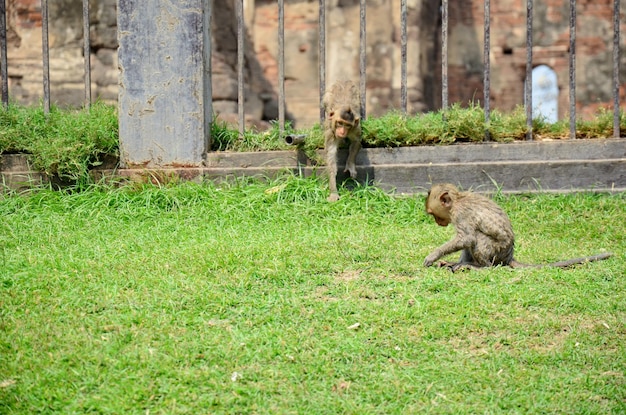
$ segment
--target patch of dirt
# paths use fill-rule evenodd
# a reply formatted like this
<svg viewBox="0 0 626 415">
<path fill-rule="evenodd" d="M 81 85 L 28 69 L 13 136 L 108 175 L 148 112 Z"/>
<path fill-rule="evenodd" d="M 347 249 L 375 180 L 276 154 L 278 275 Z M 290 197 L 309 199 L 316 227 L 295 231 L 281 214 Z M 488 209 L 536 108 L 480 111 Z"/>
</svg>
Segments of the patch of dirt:
<svg viewBox="0 0 626 415">
<path fill-rule="evenodd" d="M 362 270 L 346 270 L 334 276 L 336 277 L 334 278 L 339 281 L 352 281 L 358 279 L 362 272 Z"/>
</svg>

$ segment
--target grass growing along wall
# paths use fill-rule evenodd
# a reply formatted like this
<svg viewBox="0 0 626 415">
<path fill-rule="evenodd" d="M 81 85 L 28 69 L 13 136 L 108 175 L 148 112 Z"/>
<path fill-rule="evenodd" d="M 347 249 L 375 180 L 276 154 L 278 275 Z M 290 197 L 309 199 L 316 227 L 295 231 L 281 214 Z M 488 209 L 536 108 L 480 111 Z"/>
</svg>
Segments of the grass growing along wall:
<svg viewBox="0 0 626 415">
<path fill-rule="evenodd" d="M 45 116 L 42 108 L 10 105 L 8 110 L 0 109 L 0 153 L 22 152 L 30 154 L 33 167 L 45 172 L 74 180 L 86 180 L 89 169 L 99 164 L 103 155 L 118 155 L 119 149 L 118 120 L 116 107 L 97 102 L 90 109 L 66 110 L 53 106 L 49 115 Z M 363 143 L 365 147 L 391 147 L 442 144 L 461 142 L 482 142 L 485 138 L 484 109 L 472 102 L 466 107 L 454 103 L 447 111 L 438 111 L 406 116 L 394 110 L 380 117 L 370 117 L 362 121 L 363 133 Z M 279 131 L 278 124 L 274 122 L 269 130 L 261 132 L 249 130 L 240 138 L 238 131 L 217 117 L 211 127 L 212 151 L 267 151 L 288 149 Z M 522 106 L 508 113 L 492 110 L 489 128 L 493 141 L 504 142 L 526 139 L 526 116 Z M 607 110 L 600 110 L 593 120 L 577 122 L 577 138 L 604 138 L 613 136 L 613 113 Z M 569 123 L 565 120 L 550 124 L 541 119 L 534 119 L 533 131 L 536 138 L 550 138 L 557 139 L 569 137 Z M 312 158 L 317 158 L 314 151 L 323 147 L 323 133 L 319 124 L 307 129 L 295 129 L 287 124 L 285 133 L 304 134 L 307 138 L 303 146 L 306 153 Z M 620 120 L 622 131 L 626 131 L 626 118 L 622 112 Z"/>
<path fill-rule="evenodd" d="M 442 110 L 407 116 L 397 111 L 392 111 L 380 117 L 370 117 L 362 121 L 364 147 L 392 147 L 458 143 L 463 142 L 483 142 L 485 138 L 485 129 L 489 128 L 491 140 L 498 142 L 511 142 L 517 140 L 526 140 L 527 127 L 525 109 L 521 106 L 508 113 L 492 110 L 488 127 L 484 123 L 484 108 L 471 102 L 466 108 L 457 103 L 452 105 L 446 112 Z M 280 137 L 277 124 L 272 124 L 272 129 L 263 133 L 249 131 L 242 137 L 217 117 L 212 129 L 213 150 L 250 151 L 286 149 Z M 577 138 L 607 138 L 613 136 L 613 112 L 601 108 L 593 120 L 578 120 L 577 125 Z M 540 117 L 533 121 L 533 131 L 535 139 L 569 139 L 569 120 L 564 120 L 551 124 Z M 319 124 L 307 129 L 294 129 L 287 125 L 286 134 L 303 134 L 307 136 L 303 146 L 306 153 L 314 159 L 314 151 L 323 147 L 323 132 Z M 626 117 L 622 112 L 620 117 L 621 131 L 626 131 Z"/>
<path fill-rule="evenodd" d="M 34 168 L 49 174 L 55 174 L 68 179 L 75 180 L 86 179 L 89 169 L 98 164 L 104 155 L 117 155 L 119 145 L 117 112 L 115 107 L 97 101 L 92 105 L 90 110 L 82 109 L 66 110 L 52 105 L 49 115 L 44 114 L 43 108 L 39 106 L 28 107 L 11 104 L 8 109 L 0 109 L 0 153 L 27 153 Z"/>
</svg>

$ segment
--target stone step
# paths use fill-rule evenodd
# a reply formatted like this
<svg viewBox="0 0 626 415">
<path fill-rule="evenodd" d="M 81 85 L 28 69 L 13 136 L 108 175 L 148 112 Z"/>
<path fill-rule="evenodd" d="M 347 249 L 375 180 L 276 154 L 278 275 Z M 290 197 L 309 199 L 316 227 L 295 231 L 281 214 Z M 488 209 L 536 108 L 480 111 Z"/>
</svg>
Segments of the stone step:
<svg viewBox="0 0 626 415">
<path fill-rule="evenodd" d="M 461 186 L 462 188 L 488 192 L 500 191 L 510 193 L 547 191 L 552 192 L 563 192 L 587 190 L 596 191 L 626 191 L 626 158 L 619 159 L 535 161 L 508 161 L 417 164 L 402 164 L 375 166 L 370 174 L 371 178 L 385 190 L 394 189 L 400 193 L 417 193 L 426 191 L 433 182 L 450 182 Z"/>
<path fill-rule="evenodd" d="M 626 191 L 626 158 L 616 159 L 548 161 L 518 161 L 465 163 L 394 164 L 361 166 L 357 167 L 357 182 L 375 184 L 384 190 L 409 194 L 426 192 L 432 183 L 443 182 L 450 182 L 467 189 L 484 192 L 501 191 L 507 193 L 534 192 L 608 191 L 612 192 Z M 307 176 L 324 174 L 325 168 L 308 166 L 294 167 L 274 167 L 224 167 L 199 169 L 199 173 L 210 179 L 222 179 L 226 177 L 240 177 L 247 176 L 274 177 L 286 171 Z M 348 178 L 341 172 L 337 177 L 340 181 Z"/>
<path fill-rule="evenodd" d="M 362 165 L 410 164 L 439 163 L 463 163 L 501 161 L 540 161 L 605 159 L 626 157 L 626 142 L 622 139 L 595 139 L 591 140 L 561 140 L 503 143 L 486 143 L 384 148 L 363 148 L 357 158 L 357 164 Z M 233 167 L 291 165 L 297 165 L 298 155 L 297 151 L 276 151 L 272 152 L 215 152 L 207 154 L 207 167 Z"/>
<path fill-rule="evenodd" d="M 391 148 L 392 149 L 367 149 L 361 156 L 362 164 L 413 164 L 436 163 L 464 163 L 506 161 L 547 161 L 570 160 L 588 160 L 618 158 L 626 158 L 626 142 L 622 139 L 602 139 L 584 140 L 558 140 L 503 143 L 483 143 Z"/>
<path fill-rule="evenodd" d="M 368 148 L 361 150 L 357 159 L 358 181 L 372 183 L 386 190 L 394 190 L 399 193 L 412 193 L 423 192 L 436 182 L 450 182 L 479 191 L 527 192 L 542 191 L 561 192 L 587 190 L 600 191 L 626 191 L 626 141 L 622 139 L 588 140 L 561 140 L 503 143 L 464 144 L 391 148 Z M 212 153 L 208 155 L 205 175 L 213 179 L 231 176 L 273 176 L 286 169 L 307 175 L 324 172 L 323 166 L 313 167 L 309 161 L 296 151 L 241 153 Z M 340 170 L 347 151 L 341 150 L 339 156 Z M 346 179 L 341 172 L 338 179 Z"/>
<path fill-rule="evenodd" d="M 357 160 L 358 181 L 362 183 L 368 182 L 388 191 L 410 194 L 424 192 L 435 182 L 451 182 L 464 188 L 487 192 L 499 191 L 512 192 L 626 191 L 626 139 L 595 140 L 561 140 L 537 142 L 466 144 L 393 148 L 366 148 L 361 151 Z M 324 166 L 315 166 L 300 150 L 294 150 L 265 152 L 214 152 L 207 155 L 206 166 L 189 168 L 161 168 L 154 175 L 155 169 L 117 169 L 110 167 L 98 169 L 96 175 L 116 175 L 135 179 L 177 176 L 187 180 L 224 180 L 228 178 L 245 176 L 274 177 L 287 171 L 307 176 L 325 174 Z M 31 171 L 26 157 L 22 155 L 4 155 L 0 159 L 3 180 L 5 184 L 36 183 L 46 178 L 39 173 Z M 339 167 L 341 172 L 347 154 L 343 149 L 339 155 Z M 339 180 L 346 180 L 345 173 L 339 173 Z"/>
<path fill-rule="evenodd" d="M 28 172 L 32 170 L 27 154 L 0 154 L 0 171 L 5 172 Z"/>
</svg>

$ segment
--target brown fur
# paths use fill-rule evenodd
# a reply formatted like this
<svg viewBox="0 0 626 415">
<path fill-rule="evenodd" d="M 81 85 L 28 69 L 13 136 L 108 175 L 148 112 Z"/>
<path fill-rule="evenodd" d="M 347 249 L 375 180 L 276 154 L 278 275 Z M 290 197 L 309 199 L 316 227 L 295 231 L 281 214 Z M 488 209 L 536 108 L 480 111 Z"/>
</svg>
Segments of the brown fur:
<svg viewBox="0 0 626 415">
<path fill-rule="evenodd" d="M 429 192 L 426 201 L 426 210 L 428 214 L 432 215 L 439 226 L 446 226 L 451 223 L 456 228 L 456 234 L 453 239 L 434 250 L 424 261 L 424 265 L 428 267 L 444 256 L 457 251 L 462 251 L 460 260 L 454 263 L 442 261 L 438 266 L 447 266 L 453 271 L 463 268 L 477 268 L 501 265 L 505 265 L 513 267 L 538 267 L 546 265 L 535 265 L 519 263 L 513 257 L 515 239 L 511 223 L 505 212 L 492 200 L 481 195 L 469 192 L 461 192 L 453 184 L 435 184 Z M 565 268 L 576 264 L 609 258 L 612 254 L 603 254 L 552 263 L 547 265 Z"/>
<path fill-rule="evenodd" d="M 360 96 L 356 85 L 351 81 L 336 82 L 325 94 L 323 101 L 326 117 L 324 129 L 327 171 L 328 169 L 330 194 L 328 201 L 335 201 L 339 199 L 336 182 L 337 168 L 337 151 L 340 144 L 346 139 L 350 142 L 349 152 L 344 171 L 349 173 L 352 178 L 356 178 L 356 156 L 361 147 L 360 104 Z"/>
</svg>

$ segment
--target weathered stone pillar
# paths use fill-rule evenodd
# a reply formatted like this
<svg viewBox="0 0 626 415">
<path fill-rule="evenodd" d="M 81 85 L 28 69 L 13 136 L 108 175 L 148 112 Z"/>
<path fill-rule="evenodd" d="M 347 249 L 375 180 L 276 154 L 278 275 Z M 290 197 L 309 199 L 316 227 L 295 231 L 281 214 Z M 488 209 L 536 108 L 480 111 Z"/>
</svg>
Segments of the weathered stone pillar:
<svg viewBox="0 0 626 415">
<path fill-rule="evenodd" d="M 203 85 L 204 64 L 203 59 L 203 0 L 117 0 L 120 81 L 119 96 L 119 126 L 121 159 L 122 167 L 169 167 L 196 166 L 202 164 L 207 150 L 209 127 L 205 119 L 205 93 Z"/>
</svg>

